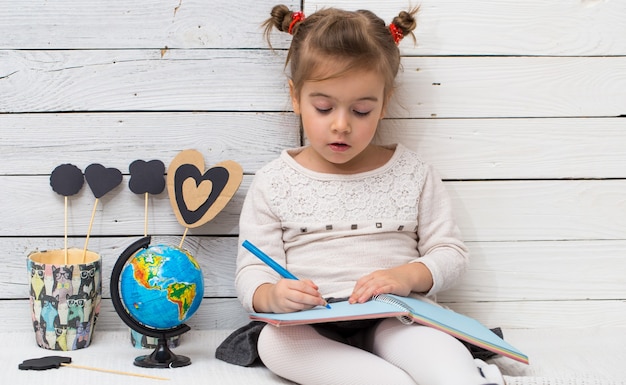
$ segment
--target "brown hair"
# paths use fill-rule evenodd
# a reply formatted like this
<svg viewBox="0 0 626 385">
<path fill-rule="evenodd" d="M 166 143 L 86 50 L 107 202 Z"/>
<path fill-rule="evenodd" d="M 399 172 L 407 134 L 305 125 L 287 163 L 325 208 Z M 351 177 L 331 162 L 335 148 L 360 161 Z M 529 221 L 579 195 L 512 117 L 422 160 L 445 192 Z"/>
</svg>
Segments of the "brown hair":
<svg viewBox="0 0 626 385">
<path fill-rule="evenodd" d="M 400 64 L 400 53 L 390 29 L 381 18 L 368 10 L 348 11 L 332 8 L 322 9 L 303 19 L 293 18 L 294 13 L 286 5 L 278 5 L 273 7 L 270 18 L 264 23 L 266 37 L 270 46 L 269 37 L 272 27 L 284 32 L 291 30 L 293 37 L 288 53 L 285 66 L 290 65 L 290 76 L 297 94 L 305 81 L 314 81 L 337 77 L 351 70 L 372 70 L 383 75 L 385 82 L 385 96 L 389 95 L 393 89 L 395 80 Z M 419 8 L 414 8 L 408 11 L 402 11 L 393 20 L 391 24 L 405 36 L 410 35 L 415 39 L 412 31 L 416 28 L 415 15 Z M 321 72 L 323 68 L 327 72 Z"/>
</svg>

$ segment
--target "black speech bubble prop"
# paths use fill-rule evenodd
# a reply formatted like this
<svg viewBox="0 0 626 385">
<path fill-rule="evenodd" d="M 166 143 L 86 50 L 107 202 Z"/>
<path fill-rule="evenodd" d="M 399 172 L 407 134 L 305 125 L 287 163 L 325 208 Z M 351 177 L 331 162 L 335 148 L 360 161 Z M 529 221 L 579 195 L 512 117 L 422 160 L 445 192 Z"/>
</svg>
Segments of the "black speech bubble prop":
<svg viewBox="0 0 626 385">
<path fill-rule="evenodd" d="M 135 160 L 130 164 L 129 169 L 130 173 L 129 188 L 134 194 L 144 194 L 146 193 L 154 195 L 159 194 L 165 189 L 165 166 L 163 162 L 159 160 L 152 160 L 147 162 L 143 160 Z"/>
<path fill-rule="evenodd" d="M 158 380 L 169 380 L 168 378 L 146 375 L 138 373 L 127 372 L 107 369 L 87 366 L 72 364 L 72 360 L 71 357 L 56 356 L 48 356 L 39 358 L 24 360 L 22 363 L 18 364 L 18 369 L 23 370 L 36 370 L 38 371 L 52 369 L 56 369 L 61 367 L 65 367 L 88 370 L 114 374 L 129 376 L 139 377 Z"/>
<path fill-rule="evenodd" d="M 119 185 L 122 181 L 122 175 L 121 171 L 115 168 L 105 168 L 102 164 L 95 163 L 88 166 L 85 170 L 85 178 L 95 197 L 98 199 L 105 195 Z"/>
<path fill-rule="evenodd" d="M 69 196 L 77 194 L 80 191 L 84 184 L 84 179 L 82 171 L 77 166 L 70 164 L 61 164 L 52 171 L 50 178 L 50 185 L 55 192 L 63 196 Z"/>
<path fill-rule="evenodd" d="M 46 370 L 60 367 L 64 364 L 71 364 L 71 357 L 55 356 L 40 357 L 42 358 L 30 359 L 25 360 L 18 365 L 18 369 L 23 370 Z"/>
</svg>

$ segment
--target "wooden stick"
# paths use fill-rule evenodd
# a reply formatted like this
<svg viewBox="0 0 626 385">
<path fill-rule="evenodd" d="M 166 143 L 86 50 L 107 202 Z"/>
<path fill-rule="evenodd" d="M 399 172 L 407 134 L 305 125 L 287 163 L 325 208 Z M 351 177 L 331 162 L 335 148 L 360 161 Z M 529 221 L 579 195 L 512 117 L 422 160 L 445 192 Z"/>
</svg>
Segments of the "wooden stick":
<svg viewBox="0 0 626 385">
<path fill-rule="evenodd" d="M 99 200 L 100 199 L 96 198 L 92 212 L 90 221 L 86 237 L 83 253 L 83 264 L 84 262 L 86 257 L 86 253 L 88 246 L 88 244 L 92 227 L 95 215 L 96 210 Z"/>
<path fill-rule="evenodd" d="M 183 244 L 186 236 L 189 229 L 190 228 L 186 227 L 180 243 L 179 246 L 179 248 L 183 249 Z"/>
<path fill-rule="evenodd" d="M 89 370 L 122 375 L 139 377 L 158 380 L 169 380 L 169 378 L 160 377 L 154 376 L 135 373 L 119 371 L 99 368 L 73 364 L 61 363 L 62 366 L 67 367 Z"/>
<path fill-rule="evenodd" d="M 148 207 L 149 195 L 146 191 L 145 195 L 144 214 L 144 237 L 147 237 L 148 227 Z"/>
<path fill-rule="evenodd" d="M 64 203 L 64 247 L 65 263 L 67 266 L 68 262 L 68 248 L 67 244 L 68 232 L 67 228 L 68 226 L 68 198 L 69 197 L 65 196 Z"/>
</svg>

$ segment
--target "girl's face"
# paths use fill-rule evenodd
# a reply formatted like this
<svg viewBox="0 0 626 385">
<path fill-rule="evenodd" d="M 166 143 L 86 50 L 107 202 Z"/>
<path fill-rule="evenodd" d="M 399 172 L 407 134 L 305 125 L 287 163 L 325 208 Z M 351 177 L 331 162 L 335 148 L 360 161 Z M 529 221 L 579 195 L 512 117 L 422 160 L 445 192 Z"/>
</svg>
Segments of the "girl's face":
<svg viewBox="0 0 626 385">
<path fill-rule="evenodd" d="M 301 153 L 297 160 L 306 167 L 318 172 L 341 173 L 351 173 L 365 171 L 377 166 L 374 162 L 376 156 L 371 156 L 376 151 L 370 144 L 376 132 L 379 120 L 383 118 L 386 99 L 384 92 L 384 78 L 374 71 L 351 71 L 339 77 L 318 81 L 305 81 L 299 93 L 295 91 L 290 81 L 290 88 L 294 111 L 301 116 L 304 131 L 311 145 Z"/>
</svg>

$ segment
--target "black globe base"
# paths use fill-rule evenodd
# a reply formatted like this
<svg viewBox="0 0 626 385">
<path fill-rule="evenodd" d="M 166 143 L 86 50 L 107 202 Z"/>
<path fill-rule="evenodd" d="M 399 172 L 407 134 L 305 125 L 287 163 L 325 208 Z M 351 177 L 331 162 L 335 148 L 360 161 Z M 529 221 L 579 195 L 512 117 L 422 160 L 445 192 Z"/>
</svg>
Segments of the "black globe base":
<svg viewBox="0 0 626 385">
<path fill-rule="evenodd" d="M 134 364 L 136 366 L 148 368 L 174 368 L 187 366 L 191 364 L 191 361 L 189 357 L 174 354 L 169 348 L 165 337 L 159 337 L 157 346 L 153 352 L 149 355 L 140 356 L 135 359 Z"/>
</svg>

